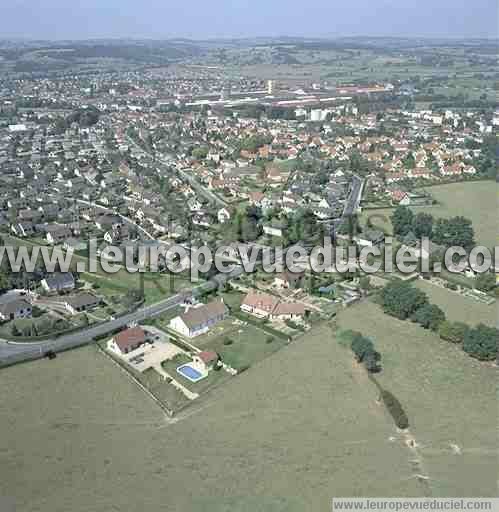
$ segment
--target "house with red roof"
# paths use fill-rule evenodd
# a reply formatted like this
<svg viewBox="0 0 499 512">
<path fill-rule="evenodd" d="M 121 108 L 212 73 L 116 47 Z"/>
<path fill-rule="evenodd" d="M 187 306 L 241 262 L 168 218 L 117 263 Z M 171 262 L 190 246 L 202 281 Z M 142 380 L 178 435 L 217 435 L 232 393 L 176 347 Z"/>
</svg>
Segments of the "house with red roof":
<svg viewBox="0 0 499 512">
<path fill-rule="evenodd" d="M 138 349 L 149 341 L 149 336 L 141 327 L 138 326 L 129 328 L 116 334 L 108 343 L 108 348 L 121 355 L 127 354 L 134 350 Z"/>
</svg>

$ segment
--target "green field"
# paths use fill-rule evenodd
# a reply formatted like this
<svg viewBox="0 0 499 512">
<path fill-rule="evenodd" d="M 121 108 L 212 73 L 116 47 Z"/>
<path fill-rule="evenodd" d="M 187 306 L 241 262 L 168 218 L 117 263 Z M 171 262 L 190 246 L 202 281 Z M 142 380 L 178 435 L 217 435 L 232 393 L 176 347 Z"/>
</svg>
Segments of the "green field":
<svg viewBox="0 0 499 512">
<path fill-rule="evenodd" d="M 90 283 L 98 286 L 96 293 L 109 297 L 125 294 L 130 290 L 140 290 L 140 277 L 138 273 L 130 273 L 124 268 L 113 274 L 106 274 L 102 272 L 94 273 L 86 273 L 81 275 L 82 279 Z M 144 287 L 145 301 L 146 305 L 161 301 L 178 292 L 180 289 L 193 287 L 185 276 L 175 276 L 173 282 L 170 281 L 170 276 L 166 274 L 152 273 L 144 273 Z"/>
<path fill-rule="evenodd" d="M 459 321 L 474 325 L 479 323 L 483 323 L 491 326 L 495 326 L 497 322 L 497 304 L 488 305 L 479 302 L 471 298 L 462 296 L 458 294 L 431 284 L 425 281 L 419 280 L 415 285 L 422 290 L 428 295 L 430 302 L 442 308 L 450 321 Z"/>
<path fill-rule="evenodd" d="M 285 346 L 287 342 L 281 338 L 269 334 L 257 327 L 250 324 L 234 328 L 225 336 L 219 336 L 202 345 L 202 349 L 212 350 L 220 354 L 223 361 L 235 369 L 239 370 L 247 368 L 257 363 Z M 224 343 L 228 339 L 232 342 L 229 346 Z"/>
<path fill-rule="evenodd" d="M 491 181 L 476 181 L 478 182 L 458 183 L 429 187 L 425 189 L 440 203 L 434 206 L 412 207 L 415 213 L 424 211 L 431 214 L 436 218 L 440 217 L 447 218 L 455 216 L 463 216 L 472 220 L 477 243 L 493 248 L 498 242 L 498 231 L 497 218 L 499 191 L 499 184 Z M 394 209 L 364 210 L 363 217 L 364 221 L 370 214 L 385 215 L 388 219 L 392 214 Z M 391 233 L 391 222 L 383 223 L 376 219 L 376 224 Z"/>
<path fill-rule="evenodd" d="M 386 315 L 373 303 L 366 303 L 344 311 L 339 317 L 340 328 L 357 330 L 373 339 L 377 350 L 382 354 L 383 371 L 376 378 L 383 387 L 393 393 L 403 405 L 409 419 L 411 432 L 419 446 L 418 454 L 423 470 L 429 478 L 429 488 L 432 496 L 496 496 L 498 455 L 497 446 L 497 424 L 496 369 L 488 365 L 481 364 L 469 357 L 457 347 L 441 340 L 434 334 L 410 322 L 402 322 Z M 460 453 L 453 452 L 452 445 L 456 445 Z M 457 315 L 458 309 L 453 309 L 453 316 Z"/>
<path fill-rule="evenodd" d="M 424 491 L 413 477 L 407 449 L 400 439 L 389 441 L 391 436 L 397 436 L 392 421 L 376 403 L 376 393 L 349 353 L 336 342 L 329 328 L 325 327 L 293 343 L 207 396 L 205 402 L 193 404 L 175 424 L 168 424 L 159 408 L 135 387 L 127 375 L 92 347 L 65 353 L 52 362 L 46 360 L 5 369 L 0 375 L 2 380 L 0 443 L 3 470 L 0 482 L 0 495 L 11 497 L 22 512 L 80 512 L 137 511 L 199 512 L 211 510 L 219 512 L 295 512 L 329 510 L 331 496 L 419 496 Z"/>
</svg>

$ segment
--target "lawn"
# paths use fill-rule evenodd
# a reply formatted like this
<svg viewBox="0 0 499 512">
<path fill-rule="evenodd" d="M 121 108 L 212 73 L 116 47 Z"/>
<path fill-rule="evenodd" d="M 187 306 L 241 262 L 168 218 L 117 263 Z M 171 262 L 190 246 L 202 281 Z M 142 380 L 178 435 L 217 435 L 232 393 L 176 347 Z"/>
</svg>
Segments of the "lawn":
<svg viewBox="0 0 499 512">
<path fill-rule="evenodd" d="M 82 274 L 82 278 L 86 281 L 98 285 L 97 293 L 107 296 L 112 296 L 124 294 L 131 290 L 140 290 L 140 278 L 138 273 L 130 273 L 125 269 L 121 269 L 116 274 L 105 274 L 101 272 L 92 274 L 88 273 Z M 176 293 L 181 289 L 185 288 L 192 287 L 192 283 L 184 276 L 177 276 L 171 281 L 169 275 L 156 273 L 144 273 L 144 285 L 145 301 L 146 305 L 161 301 Z"/>
<path fill-rule="evenodd" d="M 180 354 L 171 360 L 166 361 L 162 364 L 164 369 L 171 377 L 191 391 L 200 394 L 204 393 L 210 389 L 218 386 L 226 382 L 231 379 L 231 375 L 222 369 L 215 371 L 210 371 L 207 377 L 197 382 L 193 382 L 179 374 L 176 370 L 181 365 L 191 362 L 191 359 L 186 355 Z"/>
<path fill-rule="evenodd" d="M 497 422 L 496 369 L 473 360 L 457 347 L 441 340 L 434 334 L 414 324 L 397 320 L 384 314 L 379 307 L 370 302 L 343 311 L 338 318 L 340 328 L 357 330 L 373 339 L 376 349 L 382 354 L 383 372 L 375 377 L 382 387 L 395 395 L 404 407 L 410 422 L 410 430 L 419 445 L 418 454 L 423 470 L 429 477 L 429 488 L 431 496 L 495 496 L 497 491 Z M 458 309 L 453 309 L 452 316 L 456 317 Z M 460 453 L 452 452 L 456 445 Z"/>
<path fill-rule="evenodd" d="M 202 346 L 203 349 L 217 352 L 225 363 L 237 370 L 245 369 L 264 359 L 285 346 L 287 341 L 275 336 L 268 334 L 258 327 L 249 324 L 247 325 L 239 325 L 226 336 L 219 336 L 213 339 Z"/>
<path fill-rule="evenodd" d="M 476 182 L 458 183 L 429 187 L 425 189 L 438 201 L 439 205 L 431 206 L 411 207 L 415 213 L 422 212 L 430 213 L 436 218 L 447 218 L 455 216 L 463 216 L 472 220 L 477 243 L 493 248 L 498 243 L 497 210 L 498 204 L 499 184 L 489 181 L 478 181 Z M 364 221 L 371 215 L 384 215 L 389 219 L 393 213 L 393 209 L 380 209 L 376 210 L 364 211 L 363 216 Z M 390 221 L 386 222 L 376 219 L 374 223 L 382 228 L 390 234 L 392 229 Z"/>
</svg>

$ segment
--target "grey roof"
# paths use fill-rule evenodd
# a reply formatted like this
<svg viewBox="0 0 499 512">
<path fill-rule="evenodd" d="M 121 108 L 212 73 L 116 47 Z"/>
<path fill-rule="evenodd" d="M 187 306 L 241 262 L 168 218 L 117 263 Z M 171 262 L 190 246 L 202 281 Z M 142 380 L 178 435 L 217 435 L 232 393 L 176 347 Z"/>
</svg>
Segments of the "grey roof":
<svg viewBox="0 0 499 512">
<path fill-rule="evenodd" d="M 73 275 L 69 272 L 65 273 L 56 273 L 46 276 L 44 280 L 49 288 L 54 289 L 58 289 L 71 286 L 74 286 L 75 282 Z"/>
<path fill-rule="evenodd" d="M 202 325 L 227 313 L 227 309 L 222 300 L 213 300 L 212 302 L 196 308 L 191 308 L 186 312 L 180 315 L 180 317 L 187 327 L 194 327 Z"/>
</svg>

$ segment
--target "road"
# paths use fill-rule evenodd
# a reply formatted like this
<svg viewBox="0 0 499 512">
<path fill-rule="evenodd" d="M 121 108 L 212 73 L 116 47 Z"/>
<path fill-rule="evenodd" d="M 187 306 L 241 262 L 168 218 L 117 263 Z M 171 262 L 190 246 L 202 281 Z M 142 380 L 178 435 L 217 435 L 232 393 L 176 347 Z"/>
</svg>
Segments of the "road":
<svg viewBox="0 0 499 512">
<path fill-rule="evenodd" d="M 216 289 L 220 285 L 233 278 L 237 277 L 243 273 L 243 268 L 239 265 L 230 273 L 217 275 L 211 280 L 188 291 L 182 292 L 157 303 L 139 309 L 116 318 L 84 329 L 76 332 L 40 342 L 29 343 L 11 342 L 4 340 L 0 340 L 0 367 L 20 362 L 42 358 L 50 351 L 59 352 L 92 343 L 94 338 L 105 335 L 117 329 L 152 318 L 156 317 L 181 304 L 187 299 L 194 297 L 205 291 Z"/>
<path fill-rule="evenodd" d="M 363 190 L 364 186 L 364 181 L 358 176 L 354 175 L 352 179 L 352 188 L 343 212 L 343 218 L 350 216 L 357 212 L 358 208 L 359 208 Z"/>
<path fill-rule="evenodd" d="M 183 170 L 177 167 L 174 162 L 164 160 L 146 151 L 141 147 L 131 138 L 127 136 L 128 142 L 133 145 L 137 152 L 147 156 L 157 162 L 163 165 L 168 166 L 174 165 L 181 178 L 190 185 L 195 192 L 206 199 L 210 202 L 221 207 L 226 207 L 228 203 L 210 190 L 204 185 L 198 182 L 196 178 Z"/>
</svg>

